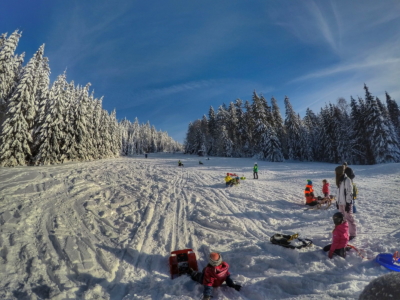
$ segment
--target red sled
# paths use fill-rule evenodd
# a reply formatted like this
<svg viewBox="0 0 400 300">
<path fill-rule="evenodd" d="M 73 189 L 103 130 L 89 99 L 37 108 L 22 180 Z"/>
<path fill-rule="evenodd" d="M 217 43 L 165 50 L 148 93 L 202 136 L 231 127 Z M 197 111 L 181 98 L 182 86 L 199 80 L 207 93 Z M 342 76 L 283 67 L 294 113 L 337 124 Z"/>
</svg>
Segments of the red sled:
<svg viewBox="0 0 400 300">
<path fill-rule="evenodd" d="M 226 173 L 230 176 L 238 177 L 237 176 L 237 174 L 235 173 Z"/>
<path fill-rule="evenodd" d="M 196 271 L 198 271 L 198 267 L 197 263 L 196 256 L 192 249 L 186 249 L 182 250 L 179 250 L 171 252 L 171 256 L 169 258 L 169 263 L 170 269 L 171 279 L 177 278 L 179 276 L 183 274 L 188 274 L 186 273 L 190 270 L 188 269 L 191 268 Z"/>
</svg>

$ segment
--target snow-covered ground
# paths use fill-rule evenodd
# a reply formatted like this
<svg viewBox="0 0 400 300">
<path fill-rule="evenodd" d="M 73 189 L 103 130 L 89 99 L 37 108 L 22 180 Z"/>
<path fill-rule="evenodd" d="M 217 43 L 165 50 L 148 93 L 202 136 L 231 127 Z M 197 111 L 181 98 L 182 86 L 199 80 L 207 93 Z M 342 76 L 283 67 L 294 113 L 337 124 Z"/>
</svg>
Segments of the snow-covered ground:
<svg viewBox="0 0 400 300">
<path fill-rule="evenodd" d="M 232 279 L 244 286 L 240 292 L 224 286 L 214 290 L 214 299 L 356 299 L 363 289 L 373 279 L 390 271 L 370 260 L 364 259 L 352 251 L 345 260 L 337 256 L 331 261 L 320 248 L 330 243 L 333 226 L 331 216 L 337 211 L 333 205 L 328 210 L 305 210 L 303 192 L 307 179 L 313 180 L 316 193 L 321 195 L 322 179 L 326 178 L 334 186 L 334 165 L 325 163 L 303 163 L 295 162 L 271 163 L 259 161 L 259 180 L 252 180 L 253 159 L 218 158 L 202 159 L 204 165 L 198 165 L 199 157 L 178 154 L 150 154 L 148 159 L 141 157 L 112 159 L 90 162 L 41 167 L 0 168 L 0 299 L 200 299 L 203 287 L 184 276 L 171 280 L 169 275 L 168 258 L 171 251 L 192 247 L 197 256 L 200 269 L 206 265 L 206 257 L 211 250 L 219 251 L 231 267 Z M 358 237 L 351 243 L 363 251 L 364 256 L 371 258 L 379 253 L 400 250 L 400 214 L 399 205 L 400 163 L 369 166 L 353 166 L 360 195 L 357 204 Z M 269 238 L 276 233 L 292 234 L 297 232 L 301 237 L 313 239 L 315 246 L 299 250 L 287 249 L 270 243 Z M 248 177 L 239 186 L 226 189 L 224 183 L 225 172 L 233 172 Z M 184 163 L 184 168 L 177 168 L 178 158 Z"/>
</svg>

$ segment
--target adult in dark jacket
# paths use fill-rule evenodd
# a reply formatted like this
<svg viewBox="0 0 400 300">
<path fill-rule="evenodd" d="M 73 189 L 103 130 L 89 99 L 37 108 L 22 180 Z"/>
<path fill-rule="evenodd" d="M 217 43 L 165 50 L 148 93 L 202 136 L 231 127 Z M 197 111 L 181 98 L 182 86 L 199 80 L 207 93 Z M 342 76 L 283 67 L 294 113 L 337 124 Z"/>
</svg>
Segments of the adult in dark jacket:
<svg viewBox="0 0 400 300">
<path fill-rule="evenodd" d="M 348 177 L 352 180 L 355 178 L 355 175 L 352 169 L 353 168 L 348 167 L 348 166 L 347 162 L 344 162 L 343 164 L 344 170 L 345 168 L 344 172 L 347 176 Z"/>
</svg>

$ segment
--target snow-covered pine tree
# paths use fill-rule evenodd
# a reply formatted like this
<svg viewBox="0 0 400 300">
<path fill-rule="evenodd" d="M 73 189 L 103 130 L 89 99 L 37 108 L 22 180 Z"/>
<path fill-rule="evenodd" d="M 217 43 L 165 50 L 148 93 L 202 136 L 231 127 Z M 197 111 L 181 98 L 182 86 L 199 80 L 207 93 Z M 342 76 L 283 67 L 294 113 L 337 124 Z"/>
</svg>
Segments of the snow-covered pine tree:
<svg viewBox="0 0 400 300">
<path fill-rule="evenodd" d="M 207 155 L 216 155 L 216 144 L 218 136 L 218 131 L 216 115 L 213 107 L 211 106 L 210 106 L 208 114 L 208 125 L 209 139 L 210 143 Z"/>
<path fill-rule="evenodd" d="M 1 109 L 0 113 L 4 114 L 6 109 L 8 100 L 13 92 L 17 81 L 18 77 L 19 68 L 22 63 L 14 53 L 17 47 L 21 34 L 17 29 L 6 39 L 7 34 L 2 34 L 0 41 L 0 109 Z"/>
<path fill-rule="evenodd" d="M 288 158 L 287 144 L 286 131 L 279 107 L 275 98 L 273 96 L 271 99 L 271 106 L 272 104 L 271 111 L 272 115 L 273 123 L 272 129 L 275 131 L 281 146 L 284 158 Z"/>
<path fill-rule="evenodd" d="M 79 94 L 76 104 L 74 108 L 74 129 L 76 133 L 75 135 L 77 147 L 77 160 L 84 161 L 93 159 L 92 155 L 92 146 L 90 133 L 89 128 L 90 125 L 87 123 L 91 123 L 89 117 L 88 113 L 89 103 L 89 92 L 90 82 L 83 88 L 78 88 Z"/>
<path fill-rule="evenodd" d="M 385 121 L 377 103 L 376 99 L 371 94 L 368 89 L 367 85 L 364 85 L 366 95 L 365 97 L 366 101 L 367 113 L 366 121 L 367 127 L 367 132 L 370 142 L 372 152 L 373 156 L 369 162 L 373 164 L 375 163 L 400 162 L 400 151 L 398 143 L 394 138 L 393 134 Z"/>
<path fill-rule="evenodd" d="M 400 142 L 400 110 L 398 105 L 396 101 L 392 99 L 391 99 L 390 95 L 386 92 L 385 91 L 386 97 L 386 103 L 389 114 L 390 119 L 396 131 L 397 135 L 397 138 Z"/>
<path fill-rule="evenodd" d="M 50 74 L 50 68 L 48 62 L 48 58 L 44 57 L 40 64 L 38 68 L 38 73 L 36 77 L 37 81 L 37 88 L 35 100 L 37 109 L 34 122 L 33 129 L 33 133 L 32 133 L 34 144 L 32 151 L 33 156 L 36 156 L 38 148 L 39 132 L 44 121 L 46 116 L 46 110 L 50 96 L 49 94 Z M 66 73 L 63 74 L 65 83 Z M 60 80 L 60 78 L 57 79 Z"/>
<path fill-rule="evenodd" d="M 351 105 L 351 115 L 350 113 L 351 121 L 351 126 L 350 139 L 348 147 L 352 157 L 349 162 L 355 164 L 361 164 L 365 163 L 366 144 L 365 140 L 366 136 L 364 120 L 362 112 L 360 107 L 355 99 L 351 95 L 350 107 Z"/>
<path fill-rule="evenodd" d="M 112 144 L 112 138 L 110 132 L 111 132 L 110 127 L 110 117 L 107 111 L 103 109 L 101 111 L 100 130 L 102 138 L 102 142 L 100 148 L 99 154 L 101 155 L 101 158 L 107 158 L 112 156 L 112 150 L 111 152 Z"/>
<path fill-rule="evenodd" d="M 117 120 L 116 114 L 116 110 L 115 109 L 111 112 L 110 117 L 110 125 L 111 145 L 111 157 L 116 157 L 120 155 L 121 154 L 121 150 L 122 144 L 121 145 L 122 140 L 121 135 L 121 129 Z M 154 134 L 152 130 L 152 135 L 156 135 L 156 131 L 154 127 Z M 153 136 L 153 143 L 156 144 L 156 142 Z"/>
<path fill-rule="evenodd" d="M 219 133 L 219 137 L 217 147 L 218 156 L 227 157 L 232 157 L 233 145 L 233 144 L 228 135 L 228 133 L 225 127 L 225 125 L 222 125 Z"/>
<path fill-rule="evenodd" d="M 60 162 L 62 158 L 62 152 L 61 150 L 64 144 L 65 117 L 65 90 L 66 84 L 65 75 L 60 75 L 54 83 L 50 91 L 45 111 L 45 116 L 38 130 L 37 141 L 34 142 L 37 146 L 37 152 L 33 159 L 33 163 L 36 165 L 41 165 L 56 164 Z"/>
<path fill-rule="evenodd" d="M 284 161 L 283 153 L 282 152 L 282 148 L 278 137 L 276 133 L 272 127 L 267 127 L 266 130 L 265 136 L 262 140 L 264 151 L 264 157 L 266 161 L 276 162 L 280 162 Z"/>
<path fill-rule="evenodd" d="M 122 144 L 121 151 L 121 155 L 126 156 L 128 155 L 128 151 L 129 143 L 128 145 L 129 135 L 129 129 L 131 125 L 131 122 L 125 118 L 120 122 L 121 132 L 121 136 Z"/>
<path fill-rule="evenodd" d="M 247 130 L 247 125 L 244 118 L 243 103 L 241 99 L 237 99 L 234 104 L 237 123 L 236 136 L 236 145 L 237 156 L 240 157 L 245 156 L 243 149 L 246 140 Z"/>
<path fill-rule="evenodd" d="M 64 136 L 64 144 L 61 149 L 61 162 L 72 161 L 77 159 L 77 148 L 78 148 L 76 136 L 76 132 L 74 128 L 75 120 L 75 107 L 78 102 L 78 91 L 75 87 L 73 81 L 66 86 L 64 97 L 65 105 L 65 113 L 64 117 L 65 121 Z"/>
<path fill-rule="evenodd" d="M 351 134 L 352 130 L 350 117 L 348 113 L 349 107 L 346 100 L 342 97 L 337 100 L 337 105 L 333 106 L 334 108 L 334 112 L 333 117 L 336 124 L 336 130 L 337 152 L 337 163 L 341 163 L 345 161 L 350 162 L 352 157 L 351 149 L 349 149 L 350 141 Z"/>
<path fill-rule="evenodd" d="M 44 44 L 38 50 L 23 69 L 20 79 L 7 104 L 7 108 L 6 119 L 2 127 L 1 139 L 0 162 L 2 166 L 11 166 L 24 165 L 31 160 L 31 145 L 33 141 L 32 136 L 32 128 L 34 121 L 37 108 L 35 96 L 36 94 L 38 81 L 36 77 L 38 74 L 37 72 L 43 57 Z"/>
<path fill-rule="evenodd" d="M 300 145 L 299 160 L 304 161 L 312 161 L 313 159 L 313 155 L 312 140 L 311 133 L 309 129 L 304 123 L 301 119 L 299 115 L 298 114 L 298 118 L 300 122 L 300 126 L 299 131 L 300 129 L 300 133 L 299 137 L 300 137 L 299 143 Z"/>
<path fill-rule="evenodd" d="M 135 120 L 131 127 L 130 134 L 130 139 L 131 145 L 129 149 L 129 155 L 138 155 L 140 152 L 141 145 L 140 136 L 140 127 L 139 122 L 137 118 L 135 118 Z"/>
<path fill-rule="evenodd" d="M 318 118 L 311 109 L 307 108 L 305 116 L 303 120 L 303 123 L 307 131 L 309 136 L 308 149 L 311 150 L 311 153 L 307 160 L 316 161 L 320 159 L 319 155 L 321 151 L 320 146 L 321 148 L 321 143 L 319 137 L 320 137 L 319 132 L 321 129 L 321 125 L 319 124 L 319 120 Z"/>
<path fill-rule="evenodd" d="M 260 157 L 260 159 L 263 159 L 260 154 L 264 152 L 262 141 L 263 137 L 265 136 L 266 130 L 270 125 L 267 121 L 267 117 L 266 113 L 265 108 L 267 104 L 261 100 L 261 99 L 257 94 L 255 90 L 253 93 L 251 110 L 252 118 L 254 123 L 253 136 L 253 145 L 254 153 Z M 265 98 L 261 98 L 263 99 L 265 100 Z"/>
<path fill-rule="evenodd" d="M 300 159 L 301 152 L 300 135 L 300 129 L 301 125 L 300 121 L 301 121 L 293 109 L 289 99 L 286 95 L 284 100 L 285 106 L 285 112 L 286 116 L 285 121 L 285 126 L 287 134 L 287 138 L 288 156 L 289 159 Z"/>
<path fill-rule="evenodd" d="M 269 106 L 268 102 L 266 99 L 262 94 L 260 97 L 260 100 L 264 108 L 265 114 L 265 115 L 266 120 L 264 121 L 274 128 L 274 119 L 272 114 L 272 110 L 271 106 Z"/>
<path fill-rule="evenodd" d="M 236 113 L 236 108 L 234 103 L 232 102 L 231 101 L 228 110 L 229 117 L 228 118 L 228 124 L 227 129 L 228 135 L 233 145 L 233 153 L 232 155 L 236 157 L 239 156 L 240 150 L 238 147 L 238 142 L 239 138 L 238 133 L 238 121 Z"/>
<path fill-rule="evenodd" d="M 91 103 L 93 107 L 92 108 L 93 113 L 91 117 L 93 126 L 93 134 L 92 141 L 94 149 L 94 159 L 101 159 L 102 157 L 101 149 L 102 139 L 102 132 L 100 131 L 101 125 L 102 109 L 102 105 L 103 97 L 99 98 L 101 99 L 93 99 L 92 103 Z"/>
<path fill-rule="evenodd" d="M 254 155 L 254 142 L 253 133 L 255 124 L 253 119 L 252 118 L 252 111 L 250 102 L 246 100 L 244 104 L 245 111 L 243 116 L 244 122 L 246 125 L 246 133 L 244 137 L 243 146 L 243 152 L 246 157 L 250 157 Z"/>
</svg>

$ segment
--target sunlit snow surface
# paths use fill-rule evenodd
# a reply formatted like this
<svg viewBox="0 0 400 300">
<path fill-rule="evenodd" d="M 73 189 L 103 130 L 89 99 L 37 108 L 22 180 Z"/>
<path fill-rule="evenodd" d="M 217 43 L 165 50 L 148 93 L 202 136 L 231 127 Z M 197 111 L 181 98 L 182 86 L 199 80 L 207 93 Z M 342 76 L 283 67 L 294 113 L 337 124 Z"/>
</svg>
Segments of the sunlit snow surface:
<svg viewBox="0 0 400 300">
<path fill-rule="evenodd" d="M 0 168 L 0 299 L 201 299 L 202 287 L 185 276 L 170 280 L 168 258 L 171 251 L 192 247 L 197 256 L 200 269 L 206 265 L 206 257 L 210 250 L 219 251 L 231 267 L 232 278 L 243 286 L 240 292 L 224 286 L 214 290 L 214 299 L 356 299 L 363 289 L 372 279 L 389 272 L 371 259 L 379 253 L 400 250 L 400 211 L 399 206 L 400 164 L 388 164 L 371 166 L 353 166 L 359 191 L 356 217 L 359 235 L 352 244 L 361 249 L 365 259 L 352 251 L 345 260 L 338 257 L 330 260 L 320 248 L 330 243 L 333 226 L 331 216 L 337 211 L 333 205 L 327 210 L 305 210 L 303 192 L 307 179 L 311 179 L 318 196 L 322 194 L 322 179 L 327 179 L 334 187 L 334 164 L 295 162 L 271 163 L 259 161 L 259 180 L 252 180 L 253 159 L 217 158 L 201 159 L 205 165 L 199 165 L 199 157 L 180 154 L 150 154 L 148 160 L 143 157 L 123 158 L 52 166 Z M 271 244 L 268 239 L 275 233 L 293 234 L 297 232 L 303 237 L 312 239 L 315 245 L 311 248 L 292 250 Z M 238 186 L 226 189 L 223 178 L 228 171 L 248 178 Z M 177 167 L 178 158 L 184 163 L 184 168 Z"/>
</svg>

